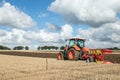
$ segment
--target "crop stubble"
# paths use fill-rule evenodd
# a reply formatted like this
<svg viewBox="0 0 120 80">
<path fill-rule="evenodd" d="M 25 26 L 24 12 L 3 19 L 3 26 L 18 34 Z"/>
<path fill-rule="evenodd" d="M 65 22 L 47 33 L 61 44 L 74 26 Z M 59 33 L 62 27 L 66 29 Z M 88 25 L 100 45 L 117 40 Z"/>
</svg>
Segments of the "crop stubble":
<svg viewBox="0 0 120 80">
<path fill-rule="evenodd" d="M 0 55 L 0 80 L 119 80 L 120 78 L 120 64 L 107 65 L 103 64 L 89 63 L 91 64 L 84 62 L 86 61 L 70 61 L 58 60 L 50 58 L 48 58 L 48 68 L 46 71 L 46 60 L 45 58 L 27 57 L 16 56 L 6 55 Z"/>
</svg>

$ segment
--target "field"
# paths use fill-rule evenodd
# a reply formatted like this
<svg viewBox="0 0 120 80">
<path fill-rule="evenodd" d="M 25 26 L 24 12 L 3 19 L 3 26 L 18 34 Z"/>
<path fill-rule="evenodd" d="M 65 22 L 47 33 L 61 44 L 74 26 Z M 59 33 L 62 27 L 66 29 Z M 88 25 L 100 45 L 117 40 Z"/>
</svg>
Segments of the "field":
<svg viewBox="0 0 120 80">
<path fill-rule="evenodd" d="M 58 52 L 59 54 L 59 51 L 48 51 L 50 50 L 46 51 L 48 50 L 42 51 L 34 51 L 34 50 L 32 51 L 26 50 L 27 51 L 23 50 L 19 50 L 21 51 L 17 50 L 13 51 L 15 50 L 8 51 L 10 50 L 4 50 L 6 51 L 1 50 L 0 53 L 1 54 L 9 55 L 20 56 L 34 57 L 38 57 L 41 58 L 39 57 L 44 58 L 56 58 Z M 105 59 L 106 61 L 110 61 L 114 63 L 120 63 L 120 51 L 115 51 L 111 54 L 107 55 L 105 55 Z"/>
<path fill-rule="evenodd" d="M 29 53 L 29 57 L 27 56 L 28 54 L 28 52 L 23 51 L 4 51 L 0 51 L 0 80 L 119 80 L 120 78 L 120 64 L 116 63 L 111 65 L 106 64 L 88 63 L 84 62 L 86 61 L 79 61 L 57 60 L 55 57 L 55 56 L 57 52 L 56 51 L 50 52 L 52 53 L 44 52 L 34 52 L 34 56 L 32 55 L 33 51 L 30 51 Z M 7 54 L 8 55 L 3 55 L 3 54 Z M 19 56 L 15 56 L 18 55 L 19 53 Z M 36 54 L 37 56 L 37 57 L 35 56 Z M 24 56 L 23 54 L 24 52 Z M 10 55 L 11 54 L 13 55 Z M 46 55 L 48 56 L 45 56 Z"/>
</svg>

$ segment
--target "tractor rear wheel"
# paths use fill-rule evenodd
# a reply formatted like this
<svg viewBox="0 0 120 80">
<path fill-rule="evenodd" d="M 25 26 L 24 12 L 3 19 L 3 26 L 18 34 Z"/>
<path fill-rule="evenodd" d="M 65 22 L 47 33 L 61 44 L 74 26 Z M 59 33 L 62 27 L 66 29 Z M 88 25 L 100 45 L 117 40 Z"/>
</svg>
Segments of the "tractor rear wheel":
<svg viewBox="0 0 120 80">
<path fill-rule="evenodd" d="M 68 53 L 67 57 L 68 55 L 68 60 L 78 60 L 79 58 L 80 52 L 75 50 L 76 49 L 72 48 L 68 50 Z"/>
<path fill-rule="evenodd" d="M 59 52 L 57 55 L 57 59 L 60 60 L 64 60 L 64 57 L 62 52 Z"/>
</svg>

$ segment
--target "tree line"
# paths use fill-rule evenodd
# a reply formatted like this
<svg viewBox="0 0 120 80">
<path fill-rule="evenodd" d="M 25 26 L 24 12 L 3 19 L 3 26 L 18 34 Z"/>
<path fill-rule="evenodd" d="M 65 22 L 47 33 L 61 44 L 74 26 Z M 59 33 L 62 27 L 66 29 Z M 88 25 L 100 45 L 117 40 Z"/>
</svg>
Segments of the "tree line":
<svg viewBox="0 0 120 80">
<path fill-rule="evenodd" d="M 11 50 L 11 49 L 5 46 L 0 45 L 0 50 Z"/>
<path fill-rule="evenodd" d="M 38 48 L 36 49 L 41 50 L 55 50 L 60 49 L 58 47 L 54 46 L 38 46 Z"/>
<path fill-rule="evenodd" d="M 29 50 L 29 46 L 16 46 L 12 49 L 6 46 L 0 45 L 0 50 Z M 38 45 L 37 50 L 64 50 L 64 46 L 59 47 L 55 46 L 39 46 Z M 107 49 L 116 50 L 120 50 L 120 48 L 116 47 L 112 47 L 114 48 L 109 48 Z"/>
<path fill-rule="evenodd" d="M 29 50 L 29 46 L 24 46 L 26 47 L 22 46 L 16 46 L 12 49 L 8 47 L 1 45 L 0 46 L 0 50 Z M 37 50 L 56 50 L 61 49 L 59 50 L 64 50 L 64 46 L 61 46 L 60 48 L 56 46 L 39 46 L 38 45 Z"/>
<path fill-rule="evenodd" d="M 8 47 L 1 45 L 0 46 L 0 50 L 29 50 L 29 47 L 27 46 L 23 47 L 25 46 L 17 46 L 12 49 Z"/>
</svg>

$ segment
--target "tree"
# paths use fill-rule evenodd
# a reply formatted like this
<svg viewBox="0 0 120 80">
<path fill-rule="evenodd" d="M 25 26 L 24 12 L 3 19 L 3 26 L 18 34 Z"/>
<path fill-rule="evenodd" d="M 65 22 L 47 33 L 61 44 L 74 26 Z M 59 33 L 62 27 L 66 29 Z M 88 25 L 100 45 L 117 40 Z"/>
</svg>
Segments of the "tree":
<svg viewBox="0 0 120 80">
<path fill-rule="evenodd" d="M 11 50 L 11 49 L 5 46 L 1 45 L 0 46 L 0 50 Z"/>
<path fill-rule="evenodd" d="M 29 47 L 27 46 L 25 46 L 25 50 L 29 50 Z"/>
<path fill-rule="evenodd" d="M 12 49 L 14 50 L 23 50 L 25 48 L 22 46 L 17 46 Z"/>
<path fill-rule="evenodd" d="M 42 47 L 38 46 L 37 50 L 40 50 L 41 48 Z"/>
<path fill-rule="evenodd" d="M 53 50 L 51 49 L 57 50 L 59 48 L 55 46 L 41 46 L 43 47 L 38 47 L 38 50 L 41 50 L 39 49 L 44 50 Z"/>
<path fill-rule="evenodd" d="M 60 50 L 64 50 L 64 48 L 66 47 L 62 46 L 61 45 Z"/>
<path fill-rule="evenodd" d="M 119 50 L 119 48 L 118 47 L 114 47 L 114 50 Z"/>
<path fill-rule="evenodd" d="M 55 50 L 58 50 L 60 48 L 56 47 L 55 46 Z"/>
</svg>

